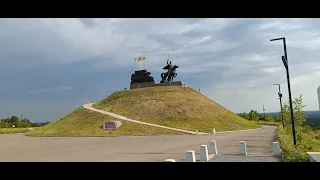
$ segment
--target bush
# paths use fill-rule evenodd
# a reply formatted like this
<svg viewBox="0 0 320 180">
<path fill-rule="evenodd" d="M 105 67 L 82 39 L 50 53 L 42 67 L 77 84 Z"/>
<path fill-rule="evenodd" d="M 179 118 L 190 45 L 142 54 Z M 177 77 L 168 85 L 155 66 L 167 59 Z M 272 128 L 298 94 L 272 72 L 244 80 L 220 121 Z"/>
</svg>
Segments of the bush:
<svg viewBox="0 0 320 180">
<path fill-rule="evenodd" d="M 306 127 L 306 132 L 301 132 L 301 140 L 298 140 L 298 135 L 297 138 L 297 142 L 296 146 L 294 146 L 293 141 L 292 131 L 290 127 L 291 126 L 286 126 L 284 130 L 281 124 L 278 129 L 277 135 L 277 139 L 280 145 L 284 159 L 284 161 L 289 162 L 305 162 L 309 161 L 309 158 L 307 152 L 316 152 L 320 151 L 320 144 L 319 140 L 317 140 L 314 132 L 312 131 L 308 131 L 308 127 Z M 297 133 L 298 131 L 298 127 L 296 131 Z"/>
</svg>

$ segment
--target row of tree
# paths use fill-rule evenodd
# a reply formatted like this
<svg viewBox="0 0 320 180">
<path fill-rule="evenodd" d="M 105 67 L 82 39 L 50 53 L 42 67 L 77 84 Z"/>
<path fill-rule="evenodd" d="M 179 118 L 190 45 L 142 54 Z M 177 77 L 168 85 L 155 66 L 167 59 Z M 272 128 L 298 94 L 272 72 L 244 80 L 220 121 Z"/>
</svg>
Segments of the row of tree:
<svg viewBox="0 0 320 180">
<path fill-rule="evenodd" d="M 19 128 L 36 127 L 40 127 L 50 123 L 51 122 L 38 123 L 34 123 L 29 120 L 30 119 L 25 118 L 21 119 L 16 116 L 10 116 L 12 117 L 8 117 L 5 119 L 0 119 L 0 128 Z"/>
<path fill-rule="evenodd" d="M 238 115 L 248 120 L 257 121 L 265 121 L 269 122 L 278 121 L 276 122 L 280 121 L 279 115 L 274 117 L 268 114 L 262 115 L 260 115 L 257 111 L 252 109 L 249 113 L 244 112 L 239 114 Z"/>
<path fill-rule="evenodd" d="M 291 119 L 289 102 L 283 104 L 281 112 L 276 116 L 274 117 L 268 114 L 264 115 L 260 115 L 256 110 L 252 110 L 248 113 L 244 112 L 244 113 L 237 114 L 244 118 L 249 120 L 256 121 L 260 121 L 258 120 L 265 121 L 270 121 L 268 122 L 274 121 L 283 123 L 284 126 L 286 131 L 289 133 L 293 132 L 292 131 L 292 125 L 291 127 L 292 122 Z M 297 132 L 297 136 L 298 140 L 301 140 L 301 136 L 302 132 L 306 132 L 312 130 L 310 126 L 306 124 L 306 120 L 308 116 L 307 112 L 303 111 L 303 108 L 307 106 L 303 104 L 302 95 L 298 96 L 300 97 L 294 99 L 292 103 L 293 109 L 293 114 L 296 132 Z"/>
</svg>

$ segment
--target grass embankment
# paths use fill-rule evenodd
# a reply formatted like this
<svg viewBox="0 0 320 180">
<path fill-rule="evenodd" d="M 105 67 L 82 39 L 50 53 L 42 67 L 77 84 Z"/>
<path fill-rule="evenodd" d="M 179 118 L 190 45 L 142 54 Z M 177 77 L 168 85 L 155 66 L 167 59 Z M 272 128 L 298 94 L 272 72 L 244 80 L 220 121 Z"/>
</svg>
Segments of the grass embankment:
<svg viewBox="0 0 320 180">
<path fill-rule="evenodd" d="M 218 131 L 227 131 L 258 128 L 259 125 L 244 119 L 228 110 L 191 88 L 174 86 L 168 86 L 164 87 L 157 87 L 136 89 L 124 91 L 119 91 L 100 101 L 93 105 L 93 107 L 99 109 L 115 113 L 126 117 L 145 122 L 193 131 L 197 129 L 201 132 L 206 132 L 211 133 L 213 127 Z"/>
<path fill-rule="evenodd" d="M 28 129 L 30 128 L 0 128 L 0 134 L 9 134 L 20 133 L 24 133 L 28 132 Z"/>
<path fill-rule="evenodd" d="M 277 138 L 277 139 L 280 144 L 284 158 L 285 161 L 290 162 L 301 162 L 308 161 L 308 156 L 307 152 L 320 152 L 320 131 L 318 130 L 303 132 L 302 133 L 301 138 L 302 136 L 301 141 L 300 141 L 298 133 L 297 134 L 297 143 L 295 147 L 293 144 L 293 138 L 292 134 L 291 127 L 287 126 L 284 130 L 281 124 L 278 129 Z"/>
<path fill-rule="evenodd" d="M 83 107 L 80 107 L 63 117 L 58 120 L 47 125 L 32 132 L 25 134 L 31 136 L 108 136 L 131 135 L 146 135 L 169 134 L 182 134 L 182 133 L 175 131 L 149 126 L 133 123 L 116 119 L 107 115 L 92 111 L 84 109 Z M 103 130 L 102 125 L 107 122 L 112 120 L 121 121 L 122 125 L 118 129 L 110 131 L 111 130 Z"/>
</svg>

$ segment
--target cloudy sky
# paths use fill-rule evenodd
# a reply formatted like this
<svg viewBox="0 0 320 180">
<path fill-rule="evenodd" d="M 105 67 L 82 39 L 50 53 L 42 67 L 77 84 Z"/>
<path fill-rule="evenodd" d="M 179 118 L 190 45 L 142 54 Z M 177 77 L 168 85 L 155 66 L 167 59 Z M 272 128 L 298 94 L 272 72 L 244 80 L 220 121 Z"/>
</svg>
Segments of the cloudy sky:
<svg viewBox="0 0 320 180">
<path fill-rule="evenodd" d="M 182 80 L 192 87 L 197 89 L 216 102 L 236 113 L 256 109 L 261 112 L 263 104 L 267 112 L 279 111 L 279 102 L 276 98 L 278 90 L 274 83 L 280 83 L 285 100 L 288 99 L 288 93 L 285 72 L 281 58 L 283 54 L 283 45 L 281 41 L 269 42 L 273 38 L 286 36 L 293 97 L 303 94 L 306 110 L 319 110 L 316 90 L 320 84 L 320 19 L 315 19 L 0 19 L 0 117 L 4 117 L 22 114 L 33 121 L 53 121 L 85 103 L 97 101 L 113 92 L 130 86 L 130 77 L 136 68 L 134 57 L 143 54 L 147 55 L 147 68 L 158 82 L 169 51 L 173 64 L 179 65 L 177 80 Z"/>
</svg>

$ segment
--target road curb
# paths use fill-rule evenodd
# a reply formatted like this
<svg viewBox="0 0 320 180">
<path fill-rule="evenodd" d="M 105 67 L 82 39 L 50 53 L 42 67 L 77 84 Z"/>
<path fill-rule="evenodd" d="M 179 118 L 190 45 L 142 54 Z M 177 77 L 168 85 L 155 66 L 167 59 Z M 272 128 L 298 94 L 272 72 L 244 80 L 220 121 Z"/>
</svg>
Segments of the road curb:
<svg viewBox="0 0 320 180">
<path fill-rule="evenodd" d="M 241 132 L 250 131 L 263 129 L 263 127 L 259 128 L 253 129 L 239 130 L 233 131 L 228 131 L 216 132 L 216 134 L 223 133 L 236 132 Z"/>
</svg>

